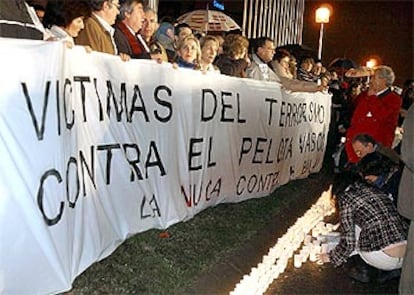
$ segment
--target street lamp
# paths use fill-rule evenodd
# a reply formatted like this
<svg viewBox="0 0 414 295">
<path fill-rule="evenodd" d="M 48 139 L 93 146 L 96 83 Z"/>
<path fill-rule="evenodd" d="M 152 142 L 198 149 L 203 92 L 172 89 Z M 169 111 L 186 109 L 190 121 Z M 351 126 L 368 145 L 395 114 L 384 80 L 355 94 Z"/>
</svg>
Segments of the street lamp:
<svg viewBox="0 0 414 295">
<path fill-rule="evenodd" d="M 322 58 L 322 49 L 323 31 L 324 25 L 325 23 L 329 23 L 330 11 L 327 7 L 321 7 L 317 9 L 315 13 L 315 19 L 316 23 L 320 23 L 321 25 L 320 29 L 319 42 L 318 55 L 318 59 L 321 60 Z"/>
</svg>

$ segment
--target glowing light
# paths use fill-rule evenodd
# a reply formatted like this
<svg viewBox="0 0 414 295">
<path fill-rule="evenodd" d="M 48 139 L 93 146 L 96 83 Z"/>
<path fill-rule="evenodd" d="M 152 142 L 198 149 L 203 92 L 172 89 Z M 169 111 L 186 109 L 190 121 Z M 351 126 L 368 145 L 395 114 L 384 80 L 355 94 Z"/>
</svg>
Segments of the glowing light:
<svg viewBox="0 0 414 295">
<path fill-rule="evenodd" d="M 285 270 L 288 264 L 288 260 L 293 257 L 293 261 L 294 267 L 299 268 L 308 260 L 323 264 L 318 259 L 319 253 L 327 253 L 330 247 L 335 247 L 331 245 L 321 242 L 323 236 L 336 229 L 339 225 L 325 224 L 323 221 L 324 217 L 330 215 L 336 211 L 332 205 L 331 200 L 331 188 L 327 191 L 323 192 L 315 204 L 301 217 L 292 225 L 282 237 L 278 239 L 276 244 L 270 248 L 267 254 L 263 256 L 262 260 L 256 267 L 252 267 L 250 273 L 243 276 L 241 280 L 230 293 L 230 295 L 249 294 L 264 294 L 271 283 L 281 275 Z M 320 234 L 312 242 L 312 236 L 307 233 L 315 231 Z M 298 253 L 297 251 L 302 246 Z"/>
<path fill-rule="evenodd" d="M 377 60 L 373 59 L 371 59 L 367 61 L 366 65 L 368 68 L 372 68 L 376 66 L 377 64 Z"/>
<path fill-rule="evenodd" d="M 323 6 L 315 10 L 315 19 L 316 23 L 320 23 L 319 45 L 318 48 L 318 59 L 322 60 L 322 48 L 323 38 L 324 24 L 329 22 L 330 13 L 330 9 L 328 7 L 324 6 Z"/>
<path fill-rule="evenodd" d="M 330 11 L 327 7 L 319 7 L 315 12 L 315 22 L 318 23 L 329 23 Z"/>
</svg>

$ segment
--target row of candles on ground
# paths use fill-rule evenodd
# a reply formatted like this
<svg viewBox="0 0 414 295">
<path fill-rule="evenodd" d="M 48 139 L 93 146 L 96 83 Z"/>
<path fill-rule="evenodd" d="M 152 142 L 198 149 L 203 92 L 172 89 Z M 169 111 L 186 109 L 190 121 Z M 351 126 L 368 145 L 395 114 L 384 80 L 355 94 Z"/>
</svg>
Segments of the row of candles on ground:
<svg viewBox="0 0 414 295">
<path fill-rule="evenodd" d="M 301 267 L 302 263 L 307 261 L 307 259 L 314 262 L 318 261 L 318 255 L 323 252 L 327 253 L 334 245 L 326 240 L 326 235 L 336 229 L 338 225 L 326 224 L 323 221 L 324 217 L 330 215 L 335 212 L 335 208 L 331 205 L 331 189 L 322 193 L 321 197 L 317 201 L 309 210 L 292 225 L 282 237 L 278 239 L 276 244 L 270 248 L 268 252 L 257 266 L 252 268 L 249 274 L 244 275 L 241 281 L 236 285 L 234 290 L 230 292 L 230 295 L 249 294 L 262 294 L 267 290 L 268 286 L 284 272 L 287 266 L 289 258 L 294 257 L 294 267 Z M 301 247 L 300 252 L 296 251 Z"/>
</svg>

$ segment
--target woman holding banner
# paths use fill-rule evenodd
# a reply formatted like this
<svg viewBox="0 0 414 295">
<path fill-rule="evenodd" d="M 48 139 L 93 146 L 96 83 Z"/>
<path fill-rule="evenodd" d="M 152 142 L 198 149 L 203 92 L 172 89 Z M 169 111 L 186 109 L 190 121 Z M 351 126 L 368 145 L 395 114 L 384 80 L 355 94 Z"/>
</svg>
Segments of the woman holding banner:
<svg viewBox="0 0 414 295">
<path fill-rule="evenodd" d="M 74 39 L 84 27 L 84 19 L 89 17 L 91 13 L 91 8 L 87 2 L 83 0 L 60 1 L 54 0 L 50 0 L 47 5 L 43 21 L 44 25 L 48 30 L 50 37 L 46 40 L 61 40 L 65 42 L 70 49 L 75 45 Z"/>
</svg>

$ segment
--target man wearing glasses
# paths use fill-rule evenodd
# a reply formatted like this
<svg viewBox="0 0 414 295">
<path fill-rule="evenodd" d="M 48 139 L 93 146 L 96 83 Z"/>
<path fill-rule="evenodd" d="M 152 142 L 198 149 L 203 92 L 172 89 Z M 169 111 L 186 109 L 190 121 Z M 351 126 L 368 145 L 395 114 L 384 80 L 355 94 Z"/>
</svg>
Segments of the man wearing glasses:
<svg viewBox="0 0 414 295">
<path fill-rule="evenodd" d="M 247 77 L 258 80 L 271 81 L 280 81 L 276 74 L 273 70 L 269 65 L 273 58 L 275 51 L 275 46 L 273 40 L 267 37 L 261 37 L 251 41 L 254 42 L 253 47 L 253 52 L 250 66 L 247 69 Z"/>
</svg>

